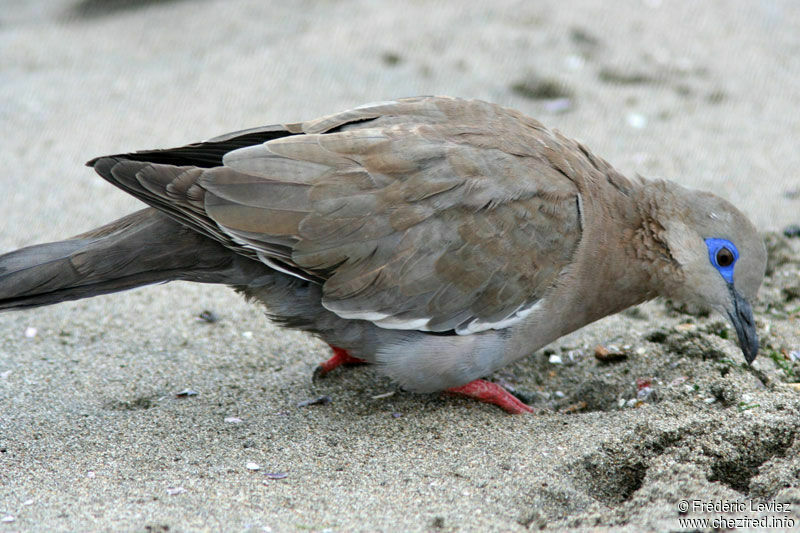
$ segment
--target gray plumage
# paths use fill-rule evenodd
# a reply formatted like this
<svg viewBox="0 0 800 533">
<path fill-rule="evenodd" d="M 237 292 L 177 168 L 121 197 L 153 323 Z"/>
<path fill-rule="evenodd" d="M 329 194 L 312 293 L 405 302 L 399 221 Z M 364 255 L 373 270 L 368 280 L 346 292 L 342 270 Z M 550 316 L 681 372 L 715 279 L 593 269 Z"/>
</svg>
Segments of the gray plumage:
<svg viewBox="0 0 800 533">
<path fill-rule="evenodd" d="M 265 305 L 271 317 L 286 326 L 306 330 L 372 364 L 410 390 L 425 393 L 455 387 L 481 377 L 593 321 L 660 295 L 701 304 L 725 313 L 733 323 L 748 362 L 756 356 L 758 344 L 750 308 L 764 274 L 766 252 L 756 230 L 743 214 L 723 199 L 665 181 L 628 180 L 580 144 L 515 111 L 479 101 L 426 97 L 371 105 L 307 122 L 246 130 L 182 148 L 101 157 L 88 163 L 105 179 L 152 206 L 102 228 L 62 242 L 29 247 L 0 257 L 0 310 L 44 305 L 175 279 L 227 284 Z M 729 270 L 726 257 L 713 255 L 727 243 L 737 251 Z"/>
</svg>

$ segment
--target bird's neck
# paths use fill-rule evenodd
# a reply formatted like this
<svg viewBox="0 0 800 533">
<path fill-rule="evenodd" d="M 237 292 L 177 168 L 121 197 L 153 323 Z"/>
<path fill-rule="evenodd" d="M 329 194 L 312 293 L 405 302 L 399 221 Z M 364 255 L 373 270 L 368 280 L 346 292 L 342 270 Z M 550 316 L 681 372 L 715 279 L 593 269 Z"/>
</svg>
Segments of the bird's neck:
<svg viewBox="0 0 800 533">
<path fill-rule="evenodd" d="M 584 198 L 585 221 L 583 238 L 577 250 L 575 260 L 568 270 L 562 273 L 558 281 L 527 319 L 507 332 L 508 360 L 514 360 L 529 354 L 560 337 L 595 321 L 651 299 L 663 293 L 662 280 L 670 275 L 674 265 L 662 237 L 663 228 L 657 222 L 657 207 L 648 200 L 650 182 L 645 182 L 622 193 L 608 190 L 602 200 Z"/>
</svg>

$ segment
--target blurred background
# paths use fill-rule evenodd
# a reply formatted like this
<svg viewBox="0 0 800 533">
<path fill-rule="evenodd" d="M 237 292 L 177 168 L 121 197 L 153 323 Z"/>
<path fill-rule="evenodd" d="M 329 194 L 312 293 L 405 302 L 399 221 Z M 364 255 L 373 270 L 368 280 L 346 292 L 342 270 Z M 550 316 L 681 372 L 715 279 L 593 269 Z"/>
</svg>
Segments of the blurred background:
<svg viewBox="0 0 800 533">
<path fill-rule="evenodd" d="M 745 210 L 762 229 L 778 229 L 796 220 L 800 205 L 799 150 L 800 5 L 792 0 L 709 1 L 623 0 L 614 3 L 591 1 L 393 2 L 348 0 L 284 1 L 246 0 L 2 0 L 0 12 L 0 208 L 4 212 L 0 243 L 4 249 L 64 235 L 63 223 L 74 233 L 137 208 L 137 202 L 98 179 L 82 163 L 100 154 L 185 144 L 251 126 L 308 119 L 372 101 L 426 94 L 479 98 L 514 107 L 583 142 L 626 174 L 669 179 L 717 192 Z"/>
</svg>

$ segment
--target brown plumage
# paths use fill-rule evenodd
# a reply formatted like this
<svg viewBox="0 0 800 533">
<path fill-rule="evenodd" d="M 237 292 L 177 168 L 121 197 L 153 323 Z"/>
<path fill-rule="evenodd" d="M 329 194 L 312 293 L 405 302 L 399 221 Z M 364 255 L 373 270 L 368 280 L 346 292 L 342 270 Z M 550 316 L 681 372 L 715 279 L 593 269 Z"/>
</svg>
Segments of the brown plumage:
<svg viewBox="0 0 800 533">
<path fill-rule="evenodd" d="M 354 357 L 370 362 L 411 390 L 426 392 L 460 387 L 592 321 L 659 295 L 699 301 L 731 316 L 748 360 L 755 356 L 757 341 L 747 298 L 754 298 L 764 272 L 765 250 L 754 228 L 736 208 L 713 195 L 691 191 L 669 182 L 630 181 L 579 144 L 512 110 L 479 101 L 426 97 L 371 105 L 304 123 L 256 128 L 181 148 L 102 157 L 89 162 L 102 177 L 152 206 L 98 230 L 66 241 L 28 248 L 0 257 L 0 309 L 36 306 L 175 279 L 227 284 L 265 304 L 272 317 L 285 325 L 310 331 Z M 735 272 L 714 263 L 714 246 L 728 246 L 737 249 Z"/>
</svg>

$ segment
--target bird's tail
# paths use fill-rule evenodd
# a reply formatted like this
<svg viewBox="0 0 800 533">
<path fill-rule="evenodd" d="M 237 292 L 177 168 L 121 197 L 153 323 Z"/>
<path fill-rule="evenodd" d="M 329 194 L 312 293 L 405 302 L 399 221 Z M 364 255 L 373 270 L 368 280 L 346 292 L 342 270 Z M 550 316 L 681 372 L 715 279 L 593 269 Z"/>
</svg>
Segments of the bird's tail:
<svg viewBox="0 0 800 533">
<path fill-rule="evenodd" d="M 35 245 L 0 256 L 0 310 L 29 308 L 125 290 L 144 285 L 175 280 L 183 280 L 234 285 L 246 285 L 271 272 L 265 265 L 235 253 L 215 241 L 184 226 L 152 208 L 148 208 L 137 212 L 95 230 L 64 241 Z"/>
</svg>

